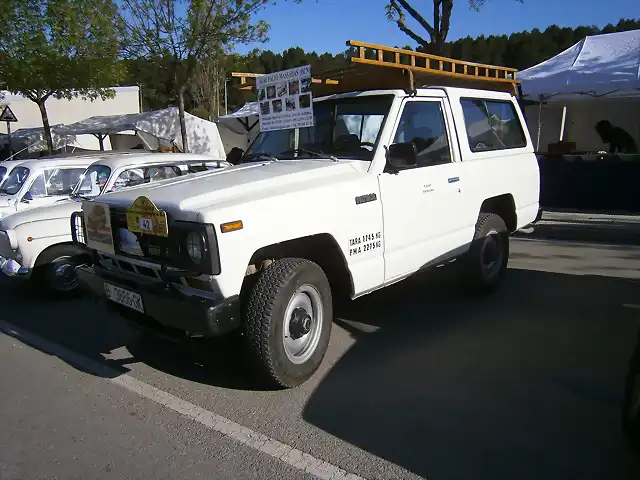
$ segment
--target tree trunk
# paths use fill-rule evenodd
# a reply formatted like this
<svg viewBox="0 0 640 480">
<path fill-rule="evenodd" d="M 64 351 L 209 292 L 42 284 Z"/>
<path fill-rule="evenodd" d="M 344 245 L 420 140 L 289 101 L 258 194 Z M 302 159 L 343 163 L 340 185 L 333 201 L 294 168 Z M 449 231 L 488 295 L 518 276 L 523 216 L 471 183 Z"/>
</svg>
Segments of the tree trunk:
<svg viewBox="0 0 640 480">
<path fill-rule="evenodd" d="M 185 115 L 184 100 L 184 96 L 186 88 L 186 85 L 183 85 L 178 88 L 178 94 L 179 116 L 180 126 L 182 142 L 182 151 L 186 153 L 189 152 L 189 148 L 188 143 L 186 130 Z"/>
<path fill-rule="evenodd" d="M 36 102 L 39 108 L 41 114 L 43 125 L 44 132 L 44 136 L 47 142 L 48 154 L 52 155 L 54 151 L 52 139 L 52 135 L 45 103 L 47 101 L 39 98 Z"/>
</svg>

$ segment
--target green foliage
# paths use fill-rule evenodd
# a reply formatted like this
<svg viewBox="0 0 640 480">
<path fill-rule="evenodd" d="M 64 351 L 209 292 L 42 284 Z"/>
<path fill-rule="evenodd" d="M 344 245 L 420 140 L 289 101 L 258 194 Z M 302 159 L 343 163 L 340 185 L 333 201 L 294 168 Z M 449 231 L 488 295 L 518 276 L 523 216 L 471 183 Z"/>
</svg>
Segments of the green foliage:
<svg viewBox="0 0 640 480">
<path fill-rule="evenodd" d="M 112 0 L 0 0 L 0 17 L 3 21 L 0 31 L 0 76 L 9 91 L 22 94 L 39 105 L 50 154 L 53 148 L 45 103 L 52 96 L 69 99 L 78 96 L 91 99 L 112 97 L 115 92 L 109 88 L 121 80 L 125 72 L 122 65 L 117 60 L 119 49 L 117 33 L 112 22 L 116 8 Z"/>
<path fill-rule="evenodd" d="M 71 98 L 79 95 L 89 98 L 108 97 L 114 93 L 108 88 L 119 82 L 125 72 L 116 61 L 119 50 L 117 34 L 111 22 L 116 8 L 112 0 L 1 0 L 0 5 L 0 18 L 4 19 L 0 33 L 0 76 L 10 91 L 22 94 L 34 101 L 46 100 L 51 95 L 62 98 Z"/>
<path fill-rule="evenodd" d="M 118 17 L 121 33 L 123 51 L 131 58 L 145 58 L 165 73 L 161 74 L 171 86 L 167 96 L 177 96 L 180 115 L 183 149 L 188 152 L 184 115 L 188 87 L 193 84 L 199 64 L 212 57 L 221 57 L 236 45 L 263 41 L 267 39 L 269 25 L 263 21 L 254 21 L 254 15 L 269 4 L 271 0 L 120 0 L 121 9 Z M 197 93 L 210 89 L 208 84 L 206 89 L 196 88 Z M 222 79 L 215 79 L 217 85 Z"/>
</svg>

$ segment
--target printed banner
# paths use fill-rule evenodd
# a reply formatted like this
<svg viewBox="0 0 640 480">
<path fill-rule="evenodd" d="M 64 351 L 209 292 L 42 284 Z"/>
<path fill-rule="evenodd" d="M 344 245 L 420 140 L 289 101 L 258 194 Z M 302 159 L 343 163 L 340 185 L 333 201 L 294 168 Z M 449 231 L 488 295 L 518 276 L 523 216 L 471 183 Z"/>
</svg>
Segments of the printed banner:
<svg viewBox="0 0 640 480">
<path fill-rule="evenodd" d="M 313 126 L 312 80 L 310 64 L 296 68 L 264 75 L 256 78 L 256 86 L 260 109 L 259 115 L 260 131 L 268 131 L 309 127 Z"/>
<path fill-rule="evenodd" d="M 88 247 L 104 253 L 114 254 L 113 232 L 112 231 L 109 205 L 92 201 L 83 201 L 82 206 L 86 235 L 86 244 Z"/>
</svg>

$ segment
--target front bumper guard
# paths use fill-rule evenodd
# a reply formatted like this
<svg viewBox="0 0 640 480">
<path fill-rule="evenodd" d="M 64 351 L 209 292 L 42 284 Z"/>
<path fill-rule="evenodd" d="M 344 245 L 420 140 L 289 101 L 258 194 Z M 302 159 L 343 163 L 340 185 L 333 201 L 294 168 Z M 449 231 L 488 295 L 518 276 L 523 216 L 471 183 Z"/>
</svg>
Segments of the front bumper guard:
<svg viewBox="0 0 640 480">
<path fill-rule="evenodd" d="M 81 283 L 105 302 L 109 309 L 117 312 L 127 319 L 141 326 L 155 328 L 162 330 L 176 330 L 193 337 L 203 336 L 208 337 L 220 336 L 240 326 L 239 296 L 235 296 L 215 301 L 209 298 L 195 295 L 189 295 L 175 288 L 156 281 L 141 280 L 132 275 L 109 270 L 97 265 L 92 266 L 82 266 L 77 268 L 78 278 Z M 109 283 L 138 294 L 142 297 L 144 314 L 107 299 L 104 290 L 104 282 Z"/>
</svg>

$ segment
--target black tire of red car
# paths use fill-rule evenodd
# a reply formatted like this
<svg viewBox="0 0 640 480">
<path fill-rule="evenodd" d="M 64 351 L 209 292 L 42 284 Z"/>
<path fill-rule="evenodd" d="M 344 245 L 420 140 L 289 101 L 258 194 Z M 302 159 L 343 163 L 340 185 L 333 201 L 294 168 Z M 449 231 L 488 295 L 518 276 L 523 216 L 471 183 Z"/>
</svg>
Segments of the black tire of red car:
<svg viewBox="0 0 640 480">
<path fill-rule="evenodd" d="M 630 360 L 625 380 L 622 410 L 622 425 L 625 436 L 630 446 L 636 449 L 640 449 L 640 333 Z"/>
<path fill-rule="evenodd" d="M 509 257 L 509 233 L 504 221 L 499 215 L 491 213 L 480 213 L 476 225 L 474 236 L 469 249 L 456 263 L 458 278 L 465 289 L 472 293 L 486 294 L 494 292 L 501 283 L 505 275 Z"/>
<path fill-rule="evenodd" d="M 79 254 L 78 250 L 72 246 L 62 245 L 58 245 L 48 249 L 41 253 L 36 262 L 34 273 L 34 279 L 37 284 L 45 289 L 47 293 L 63 298 L 72 297 L 79 295 L 81 291 L 76 271 L 76 267 L 88 259 Z"/>
<path fill-rule="evenodd" d="M 269 384 L 278 388 L 291 388 L 306 382 L 316 372 L 324 357 L 329 343 L 333 318 L 333 309 L 330 285 L 322 269 L 316 264 L 306 259 L 294 258 L 282 258 L 274 261 L 262 271 L 248 294 L 244 308 L 244 336 L 257 369 Z"/>
</svg>

